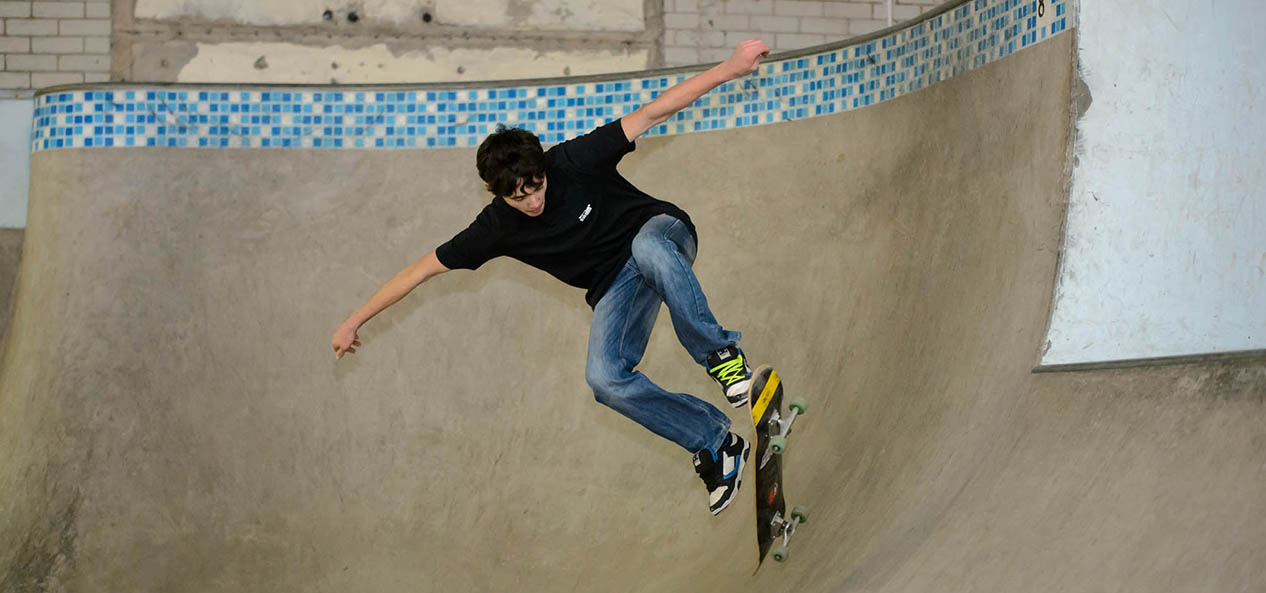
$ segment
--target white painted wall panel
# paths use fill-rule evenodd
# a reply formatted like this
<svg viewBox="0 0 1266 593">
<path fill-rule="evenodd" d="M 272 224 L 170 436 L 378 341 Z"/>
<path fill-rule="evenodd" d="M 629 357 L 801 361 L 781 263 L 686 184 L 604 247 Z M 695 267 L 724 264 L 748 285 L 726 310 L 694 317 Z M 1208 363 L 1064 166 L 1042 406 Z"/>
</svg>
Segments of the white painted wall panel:
<svg viewBox="0 0 1266 593">
<path fill-rule="evenodd" d="M 458 81 L 502 80 L 596 74 L 640 70 L 647 68 L 649 56 L 646 50 L 613 51 L 605 50 L 585 50 L 542 52 L 523 48 L 459 49 L 452 50 L 440 48 L 400 53 L 393 52 L 385 45 L 356 49 L 336 47 L 318 47 L 281 43 L 221 43 L 198 45 L 198 54 L 183 67 L 177 81 L 184 83 L 217 82 L 252 83 L 302 83 L 325 84 L 336 78 L 339 84 L 403 83 Z M 262 57 L 268 62 L 268 69 L 257 69 L 252 65 Z"/>
<path fill-rule="evenodd" d="M 1043 364 L 1064 364 L 1235 351 L 1266 348 L 1266 106 L 1266 68 L 1260 63 L 1266 52 L 1266 6 L 1258 0 L 1118 0 L 1081 3 L 1079 25 L 1080 62 L 1094 101 L 1079 124 L 1065 254 Z"/>
<path fill-rule="evenodd" d="M 432 13 L 434 23 L 455 26 L 556 30 L 640 31 L 644 29 L 643 0 L 362 0 L 356 4 L 358 16 L 366 21 L 405 24 L 422 23 L 423 13 Z M 344 3 L 332 4 L 322 0 L 136 0 L 135 18 L 169 20 L 190 17 L 264 26 L 322 24 L 322 14 L 328 9 L 335 11 L 340 18 L 348 12 Z"/>
<path fill-rule="evenodd" d="M 33 101 L 27 100 L 0 100 L 0 228 L 25 228 L 29 176 L 30 148 L 32 125 Z"/>
</svg>

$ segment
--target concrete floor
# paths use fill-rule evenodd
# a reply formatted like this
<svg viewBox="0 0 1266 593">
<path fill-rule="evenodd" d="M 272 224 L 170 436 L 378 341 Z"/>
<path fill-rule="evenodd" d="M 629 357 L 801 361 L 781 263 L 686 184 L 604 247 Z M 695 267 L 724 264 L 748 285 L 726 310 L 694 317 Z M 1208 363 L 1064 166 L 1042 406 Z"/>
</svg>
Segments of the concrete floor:
<svg viewBox="0 0 1266 593">
<path fill-rule="evenodd" d="M 0 381 L 0 591 L 893 591 L 1253 591 L 1266 582 L 1266 360 L 1071 374 L 1032 374 L 1047 322 L 1062 232 L 1069 139 L 1072 35 L 1064 35 L 968 75 L 863 111 L 775 126 L 647 140 L 620 167 L 635 184 L 690 211 L 700 230 L 699 277 L 721 322 L 742 331 L 749 356 L 780 368 L 790 392 L 812 400 L 786 461 L 788 500 L 814 508 L 785 565 L 768 565 L 754 576 L 753 506 L 744 500 L 714 519 L 686 453 L 594 402 L 582 378 L 589 311 L 580 292 L 510 260 L 440 277 L 364 327 L 362 352 L 336 363 L 328 345 L 334 327 L 391 275 L 462 228 L 483 203 L 471 151 L 63 150 L 34 155 L 31 209 L 12 329 Z M 641 368 L 663 385 L 720 400 L 715 388 L 677 345 L 664 315 Z"/>
</svg>

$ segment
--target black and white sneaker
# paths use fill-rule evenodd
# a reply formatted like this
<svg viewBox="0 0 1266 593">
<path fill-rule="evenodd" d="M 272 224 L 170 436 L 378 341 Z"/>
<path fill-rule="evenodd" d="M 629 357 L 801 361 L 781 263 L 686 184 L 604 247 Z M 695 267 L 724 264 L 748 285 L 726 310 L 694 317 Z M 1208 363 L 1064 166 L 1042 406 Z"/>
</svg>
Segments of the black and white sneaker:
<svg viewBox="0 0 1266 593">
<path fill-rule="evenodd" d="M 721 386 L 725 397 L 732 407 L 738 408 L 748 403 L 752 372 L 742 351 L 736 344 L 721 349 L 709 355 L 706 360 L 707 373 Z"/>
<path fill-rule="evenodd" d="M 722 446 L 716 453 L 706 449 L 697 452 L 694 456 L 694 464 L 696 472 L 704 482 L 709 494 L 710 510 L 714 515 L 718 514 L 729 505 L 739 488 L 746 459 L 749 453 L 749 444 L 745 439 L 731 432 Z"/>
</svg>

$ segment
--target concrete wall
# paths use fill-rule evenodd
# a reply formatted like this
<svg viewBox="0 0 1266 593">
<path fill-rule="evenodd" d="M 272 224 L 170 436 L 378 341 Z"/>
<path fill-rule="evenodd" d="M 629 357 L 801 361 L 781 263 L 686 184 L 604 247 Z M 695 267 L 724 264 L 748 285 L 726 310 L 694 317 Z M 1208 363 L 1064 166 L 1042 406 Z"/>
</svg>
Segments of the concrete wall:
<svg viewBox="0 0 1266 593">
<path fill-rule="evenodd" d="M 343 4 L 296 0 L 263 3 L 242 1 L 118 0 L 115 78 L 122 80 L 190 82 L 266 82 L 326 84 L 420 82 L 534 78 L 639 70 L 661 61 L 658 40 L 662 27 L 662 0 L 549 0 L 527 1 L 494 0 L 405 2 L 381 0 Z"/>
<path fill-rule="evenodd" d="M 639 0 L 548 0 L 522 1 L 500 0 L 427 0 L 422 2 L 395 0 L 372 0 L 347 3 L 335 3 L 322 0 L 273 0 L 266 2 L 251 0 L 225 0 L 190 2 L 186 0 L 136 0 L 135 17 L 146 19 L 170 20 L 188 18 L 226 21 L 263 26 L 318 25 L 334 21 L 346 21 L 353 26 L 428 24 L 488 28 L 589 31 L 599 30 L 638 31 L 643 29 L 643 2 Z"/>
<path fill-rule="evenodd" d="M 90 1 L 0 0 L 0 89 L 30 89 L 65 84 L 119 80 L 193 82 L 365 83 L 503 79 L 579 75 L 719 61 L 742 39 L 759 36 L 780 52 L 868 33 L 914 17 L 940 4 L 939 0 L 602 0 L 374 0 L 335 4 L 313 0 L 250 1 L 246 0 L 136 0 Z"/>
<path fill-rule="evenodd" d="M 720 61 L 743 39 L 760 36 L 777 51 L 793 50 L 868 33 L 914 17 L 940 4 L 939 0 L 810 1 L 788 0 L 516 0 L 430 0 L 416 3 L 381 0 L 336 6 L 312 0 L 287 0 L 278 2 L 154 0 L 116 0 L 120 38 L 116 54 L 115 78 L 123 80 L 190 82 L 386 83 L 534 78 L 612 72 Z"/>
<path fill-rule="evenodd" d="M 1206 0 L 1124 0 L 1081 3 L 1079 61 L 1091 103 L 1077 126 L 1077 164 L 1073 172 L 1066 250 L 1043 364 L 1062 364 L 1197 354 L 1266 348 L 1266 170 L 1261 166 L 1266 149 L 1266 128 L 1261 111 L 1261 97 L 1266 96 L 1266 69 L 1260 65 L 1266 46 L 1260 27 L 1266 8 L 1257 0 L 1231 0 L 1214 5 Z"/>
</svg>

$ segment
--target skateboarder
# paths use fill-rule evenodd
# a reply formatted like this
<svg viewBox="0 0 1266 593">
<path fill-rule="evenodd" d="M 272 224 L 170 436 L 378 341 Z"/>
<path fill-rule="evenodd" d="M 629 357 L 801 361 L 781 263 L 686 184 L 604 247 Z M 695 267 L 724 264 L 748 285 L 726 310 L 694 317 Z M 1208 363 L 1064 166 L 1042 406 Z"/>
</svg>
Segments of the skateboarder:
<svg viewBox="0 0 1266 593">
<path fill-rule="evenodd" d="M 521 129 L 501 128 L 481 142 L 476 155 L 478 174 L 494 197 L 467 228 L 395 276 L 336 329 L 331 342 L 337 358 L 357 351 L 359 327 L 430 278 L 453 269 L 474 269 L 503 254 L 542 270 L 573 286 L 586 289 L 586 302 L 593 308 L 585 379 L 600 402 L 692 453 L 695 468 L 708 490 L 710 512 L 719 513 L 734 499 L 749 449 L 745 439 L 729 431 L 730 419 L 713 405 L 687 394 L 667 392 L 637 370 L 662 302 L 667 305 L 679 342 L 720 386 L 728 403 L 736 408 L 746 405 L 752 370 L 739 345 L 740 333 L 724 329 L 715 319 L 691 267 L 696 255 L 697 233 L 691 220 L 681 208 L 640 191 L 616 172 L 619 160 L 635 148 L 634 140 L 720 84 L 753 73 L 770 48 L 760 40 L 743 41 L 728 60 L 673 87 L 630 114 L 544 152 L 536 135 Z"/>
</svg>

